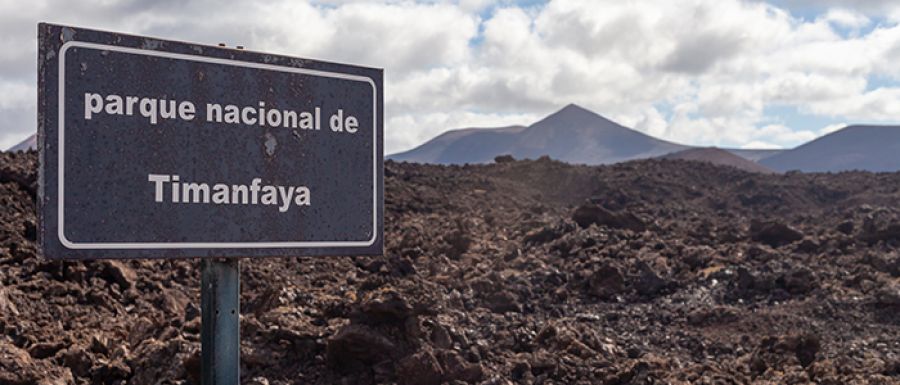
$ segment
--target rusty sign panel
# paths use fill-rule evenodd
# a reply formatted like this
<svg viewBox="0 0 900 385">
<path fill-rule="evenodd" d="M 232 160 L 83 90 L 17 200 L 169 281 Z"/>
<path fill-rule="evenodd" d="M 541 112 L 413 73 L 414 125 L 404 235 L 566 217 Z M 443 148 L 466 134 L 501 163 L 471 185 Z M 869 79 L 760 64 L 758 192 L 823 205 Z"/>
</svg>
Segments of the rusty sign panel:
<svg viewBox="0 0 900 385">
<path fill-rule="evenodd" d="M 377 69 L 46 24 L 39 25 L 39 144 L 41 164 L 39 207 L 41 246 L 49 258 L 122 258 L 347 255 L 382 254 L 383 182 L 382 70 Z"/>
</svg>

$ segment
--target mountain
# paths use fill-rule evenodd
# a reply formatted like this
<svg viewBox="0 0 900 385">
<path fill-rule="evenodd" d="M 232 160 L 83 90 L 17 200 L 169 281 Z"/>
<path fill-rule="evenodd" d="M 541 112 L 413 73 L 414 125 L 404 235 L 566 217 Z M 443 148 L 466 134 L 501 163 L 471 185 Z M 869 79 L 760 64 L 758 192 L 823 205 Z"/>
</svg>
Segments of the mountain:
<svg viewBox="0 0 900 385">
<path fill-rule="evenodd" d="M 877 172 L 891 172 L 900 170 L 900 126 L 870 126 L 859 125 L 847 127 L 814 140 L 798 147 L 764 159 L 760 163 L 777 171 L 797 170 L 807 172 L 835 172 L 853 170 L 863 170 Z"/>
<path fill-rule="evenodd" d="M 447 164 L 462 163 L 485 163 L 490 162 L 498 155 L 510 152 L 510 144 L 514 141 L 515 135 L 527 128 L 523 126 L 511 126 L 500 128 L 471 128 L 448 131 L 412 150 L 392 155 L 387 158 L 399 161 L 405 161 L 421 163 Z"/>
<path fill-rule="evenodd" d="M 36 134 L 33 134 L 18 144 L 6 150 L 8 152 L 22 151 L 33 150 L 37 150 L 37 139 Z"/>
<path fill-rule="evenodd" d="M 554 159 L 577 164 L 607 164 L 636 159 L 651 158 L 686 149 L 690 147 L 658 139 L 620 125 L 584 108 L 572 104 L 527 127 L 516 126 L 497 129 L 470 129 L 451 131 L 441 135 L 412 150 L 389 156 L 389 159 L 425 163 L 454 164 L 491 162 L 496 155 L 509 154 L 516 158 L 536 158 L 547 155 Z"/>
<path fill-rule="evenodd" d="M 750 172 L 763 173 L 773 173 L 776 172 L 760 164 L 742 157 L 733 153 L 732 151 L 718 148 L 711 147 L 709 148 L 693 148 L 662 156 L 661 159 L 675 159 L 706 162 L 714 164 L 727 166 Z"/>
</svg>

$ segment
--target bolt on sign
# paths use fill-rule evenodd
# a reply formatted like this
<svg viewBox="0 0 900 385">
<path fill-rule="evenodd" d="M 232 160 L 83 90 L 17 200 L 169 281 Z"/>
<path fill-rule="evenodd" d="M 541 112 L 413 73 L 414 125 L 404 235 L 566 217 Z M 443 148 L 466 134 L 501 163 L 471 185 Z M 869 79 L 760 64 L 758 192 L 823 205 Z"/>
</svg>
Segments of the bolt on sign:
<svg viewBox="0 0 900 385">
<path fill-rule="evenodd" d="M 38 135 L 41 166 L 39 204 L 41 247 L 48 258 L 99 258 L 222 257 L 382 254 L 383 239 L 383 123 L 382 70 L 299 58 L 47 24 L 39 24 L 39 82 Z"/>
</svg>

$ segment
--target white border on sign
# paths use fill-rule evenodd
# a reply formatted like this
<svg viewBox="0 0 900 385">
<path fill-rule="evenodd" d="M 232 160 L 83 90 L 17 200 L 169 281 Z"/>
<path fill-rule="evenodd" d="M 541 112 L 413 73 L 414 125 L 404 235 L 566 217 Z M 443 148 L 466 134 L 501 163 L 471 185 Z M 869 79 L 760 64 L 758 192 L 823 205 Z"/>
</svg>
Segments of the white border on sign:
<svg viewBox="0 0 900 385">
<path fill-rule="evenodd" d="M 59 139 L 58 170 L 58 238 L 65 247 L 72 249 L 200 249 L 251 248 L 350 248 L 367 247 L 373 245 L 378 237 L 377 230 L 378 216 L 377 203 L 378 199 L 377 144 L 378 119 L 377 110 L 377 87 L 373 79 L 363 76 L 300 68 L 284 67 L 275 65 L 216 58 L 115 46 L 86 42 L 70 41 L 62 45 L 59 53 L 58 130 Z M 363 82 L 372 86 L 373 94 L 373 202 L 373 217 L 372 238 L 367 241 L 308 241 L 286 242 L 140 242 L 114 243 L 97 243 L 73 242 L 67 239 L 64 232 L 64 179 L 65 99 L 65 55 L 68 49 L 74 47 L 82 47 L 91 49 L 120 52 L 139 55 L 152 56 L 241 67 L 293 73 Z"/>
</svg>

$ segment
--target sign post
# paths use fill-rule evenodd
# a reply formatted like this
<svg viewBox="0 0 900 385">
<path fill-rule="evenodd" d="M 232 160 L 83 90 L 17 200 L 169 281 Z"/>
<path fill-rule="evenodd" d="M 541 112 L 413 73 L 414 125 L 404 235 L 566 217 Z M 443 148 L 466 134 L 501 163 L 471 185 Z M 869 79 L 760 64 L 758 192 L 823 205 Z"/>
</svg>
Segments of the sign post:
<svg viewBox="0 0 900 385">
<path fill-rule="evenodd" d="M 49 24 L 39 24 L 38 60 L 39 242 L 44 256 L 54 259 L 137 258 L 202 258 L 202 377 L 205 384 L 236 384 L 239 380 L 239 258 L 250 264 L 255 257 L 280 256 L 381 255 L 383 251 L 383 71 L 379 69 Z"/>
<path fill-rule="evenodd" d="M 240 260 L 236 258 L 229 259 L 204 259 L 202 263 L 201 284 L 201 375 L 202 383 L 208 385 L 238 385 L 240 377 L 240 332 L 239 325 L 240 303 L 239 299 L 240 287 L 239 273 Z"/>
</svg>

